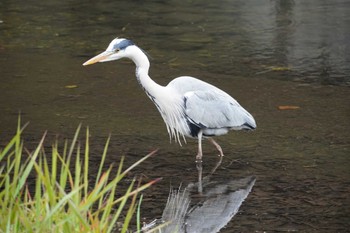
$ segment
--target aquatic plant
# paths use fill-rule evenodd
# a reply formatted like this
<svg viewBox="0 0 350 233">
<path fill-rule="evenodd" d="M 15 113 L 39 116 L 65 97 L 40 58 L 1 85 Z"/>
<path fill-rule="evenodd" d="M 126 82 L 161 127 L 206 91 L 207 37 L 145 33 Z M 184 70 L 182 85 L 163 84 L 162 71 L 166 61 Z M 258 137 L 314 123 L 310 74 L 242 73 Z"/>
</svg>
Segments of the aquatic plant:
<svg viewBox="0 0 350 233">
<path fill-rule="evenodd" d="M 4 148 L 0 149 L 0 232 L 110 232 L 114 231 L 127 232 L 131 221 L 136 211 L 137 214 L 137 225 L 140 230 L 140 206 L 141 201 L 137 201 L 140 192 L 156 182 L 157 180 L 142 184 L 134 179 L 121 197 L 116 198 L 117 188 L 127 173 L 153 154 L 152 152 L 123 171 L 123 156 L 118 166 L 116 173 L 112 172 L 112 166 L 104 170 L 105 160 L 110 137 L 106 142 L 95 180 L 90 180 L 89 173 L 89 129 L 86 130 L 85 147 L 82 149 L 78 139 L 79 132 L 81 127 L 79 126 L 71 142 L 65 141 L 61 154 L 57 141 L 52 145 L 50 154 L 45 153 L 44 147 L 45 133 L 32 153 L 25 148 L 22 139 L 22 132 L 25 127 L 20 128 L 20 119 L 16 134 Z M 29 185 L 30 181 L 34 184 Z"/>
</svg>

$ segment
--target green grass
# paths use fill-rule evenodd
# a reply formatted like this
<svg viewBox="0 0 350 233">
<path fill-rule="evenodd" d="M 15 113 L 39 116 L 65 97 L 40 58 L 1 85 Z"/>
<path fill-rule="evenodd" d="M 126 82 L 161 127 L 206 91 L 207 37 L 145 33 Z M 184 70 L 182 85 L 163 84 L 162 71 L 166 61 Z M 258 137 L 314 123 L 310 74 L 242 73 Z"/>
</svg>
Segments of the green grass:
<svg viewBox="0 0 350 233">
<path fill-rule="evenodd" d="M 24 128 L 20 128 L 20 121 L 16 134 L 6 146 L 0 150 L 0 232 L 96 232 L 100 233 L 107 232 L 128 232 L 129 225 L 135 214 L 138 230 L 140 230 L 140 193 L 158 180 L 143 184 L 134 179 L 121 197 L 116 198 L 118 186 L 127 173 L 153 154 L 151 153 L 124 170 L 123 165 L 124 157 L 122 157 L 118 167 L 112 170 L 112 166 L 104 170 L 109 138 L 106 143 L 95 180 L 89 180 L 89 130 L 86 130 L 85 145 L 82 149 L 78 139 L 80 130 L 79 126 L 71 143 L 65 142 L 63 149 L 59 153 L 58 142 L 54 142 L 50 154 L 45 153 L 43 146 L 45 138 L 45 134 L 31 153 L 24 147 L 21 136 Z M 34 183 L 28 188 L 28 180 Z"/>
</svg>

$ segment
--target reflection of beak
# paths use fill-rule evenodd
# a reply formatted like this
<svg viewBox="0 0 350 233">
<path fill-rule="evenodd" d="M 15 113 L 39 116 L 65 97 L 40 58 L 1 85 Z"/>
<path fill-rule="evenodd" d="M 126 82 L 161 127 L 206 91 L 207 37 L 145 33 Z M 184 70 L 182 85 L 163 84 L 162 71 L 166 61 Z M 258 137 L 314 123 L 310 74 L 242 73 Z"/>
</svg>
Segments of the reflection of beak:
<svg viewBox="0 0 350 233">
<path fill-rule="evenodd" d="M 107 58 L 112 54 L 114 53 L 109 51 L 105 51 L 101 53 L 90 59 L 84 63 L 83 64 L 84 66 L 93 64 L 97 62 L 99 62 Z"/>
</svg>

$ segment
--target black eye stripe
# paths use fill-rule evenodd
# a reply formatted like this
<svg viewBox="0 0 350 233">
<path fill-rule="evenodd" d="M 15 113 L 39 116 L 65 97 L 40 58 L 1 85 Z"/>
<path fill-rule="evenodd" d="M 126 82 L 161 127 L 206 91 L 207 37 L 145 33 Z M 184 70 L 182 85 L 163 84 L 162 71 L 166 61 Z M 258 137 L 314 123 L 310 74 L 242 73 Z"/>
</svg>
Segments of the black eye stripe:
<svg viewBox="0 0 350 233">
<path fill-rule="evenodd" d="M 114 45 L 113 48 L 114 51 L 124 50 L 126 48 L 131 45 L 135 45 L 134 44 L 131 40 L 124 39 L 126 40 L 123 40 L 119 43 Z"/>
</svg>

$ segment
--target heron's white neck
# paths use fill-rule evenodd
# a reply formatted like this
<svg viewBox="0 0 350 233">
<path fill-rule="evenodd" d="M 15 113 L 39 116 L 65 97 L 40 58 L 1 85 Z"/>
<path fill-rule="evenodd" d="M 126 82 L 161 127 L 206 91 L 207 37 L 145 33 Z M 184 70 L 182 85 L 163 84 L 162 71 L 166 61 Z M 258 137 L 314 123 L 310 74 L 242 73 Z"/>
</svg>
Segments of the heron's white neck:
<svg viewBox="0 0 350 233">
<path fill-rule="evenodd" d="M 134 46 L 132 54 L 134 54 L 129 58 L 135 63 L 136 67 L 136 76 L 140 84 L 152 100 L 151 96 L 156 97 L 160 94 L 161 94 L 164 87 L 158 84 L 150 78 L 149 73 L 150 62 L 145 54 L 141 49 L 136 46 Z"/>
<path fill-rule="evenodd" d="M 133 51 L 129 54 L 133 54 L 128 58 L 132 59 L 136 66 L 136 76 L 138 81 L 148 96 L 154 103 L 158 109 L 166 124 L 167 128 L 171 140 L 172 137 L 181 144 L 180 139 L 181 136 L 188 135 L 189 129 L 187 124 L 183 121 L 184 117 L 183 108 L 181 104 L 182 99 L 176 98 L 179 97 L 173 89 L 162 86 L 153 81 L 148 74 L 150 65 L 149 61 L 147 57 L 141 49 L 136 46 L 132 47 Z"/>
<path fill-rule="evenodd" d="M 133 49 L 132 50 L 130 58 L 135 64 L 137 68 L 142 68 L 147 74 L 150 66 L 150 63 L 147 57 L 143 51 L 138 47 L 137 46 L 133 46 L 129 49 Z"/>
</svg>

